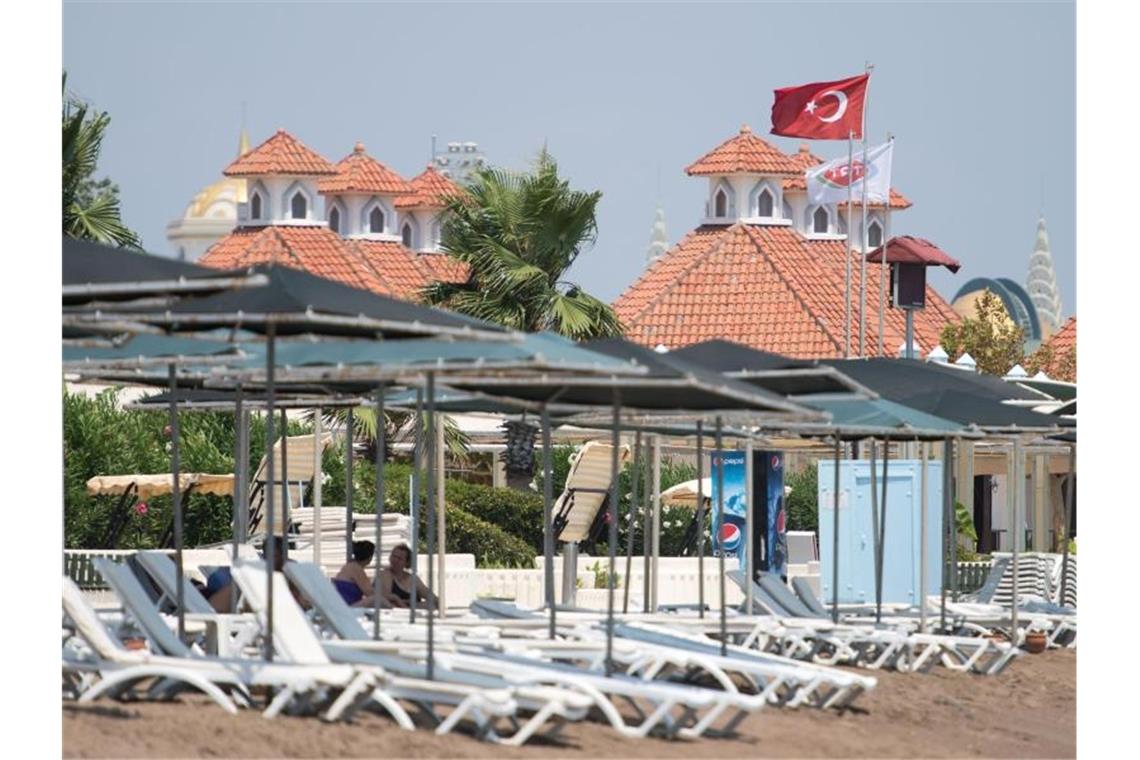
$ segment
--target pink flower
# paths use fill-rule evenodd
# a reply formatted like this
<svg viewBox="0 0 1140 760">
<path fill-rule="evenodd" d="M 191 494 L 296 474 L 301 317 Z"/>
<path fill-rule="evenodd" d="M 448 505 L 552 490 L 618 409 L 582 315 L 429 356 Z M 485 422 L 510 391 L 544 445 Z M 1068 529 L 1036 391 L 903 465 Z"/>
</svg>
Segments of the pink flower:
<svg viewBox="0 0 1140 760">
<path fill-rule="evenodd" d="M 135 506 L 135 513 L 140 516 L 145 516 L 148 512 L 148 504 L 144 501 L 139 501 Z"/>
</svg>

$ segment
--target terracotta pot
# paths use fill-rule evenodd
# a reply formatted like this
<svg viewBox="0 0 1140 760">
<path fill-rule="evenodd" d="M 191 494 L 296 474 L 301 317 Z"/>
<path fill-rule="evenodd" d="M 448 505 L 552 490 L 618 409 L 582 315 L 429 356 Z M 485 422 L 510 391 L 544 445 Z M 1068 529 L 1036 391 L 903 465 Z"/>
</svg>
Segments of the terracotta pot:
<svg viewBox="0 0 1140 760">
<path fill-rule="evenodd" d="M 1046 635 L 1042 632 L 1036 631 L 1031 631 L 1026 634 L 1024 647 L 1030 654 L 1038 654 L 1045 651 L 1047 643 Z"/>
</svg>

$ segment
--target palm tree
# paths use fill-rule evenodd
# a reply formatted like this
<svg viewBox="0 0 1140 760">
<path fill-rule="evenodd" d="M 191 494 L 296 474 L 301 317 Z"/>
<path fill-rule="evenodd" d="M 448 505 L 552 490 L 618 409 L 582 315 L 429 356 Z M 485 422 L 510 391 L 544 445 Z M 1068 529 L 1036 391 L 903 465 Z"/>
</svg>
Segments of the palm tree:
<svg viewBox="0 0 1140 760">
<path fill-rule="evenodd" d="M 96 111 L 88 115 L 88 105 L 66 94 L 66 73 L 63 80 L 65 89 L 62 122 L 62 230 L 64 235 L 123 247 L 139 248 L 139 237 L 123 223 L 121 219 L 117 186 L 108 180 L 94 181 L 92 176 L 97 166 L 101 144 L 110 120 L 108 113 Z"/>
<path fill-rule="evenodd" d="M 363 443 L 367 449 L 366 457 L 370 462 L 374 457 L 377 439 L 376 410 L 374 406 L 362 406 L 353 408 L 353 440 Z M 391 454 L 391 448 L 395 443 L 410 442 L 414 436 L 414 413 L 386 409 L 384 430 L 387 456 Z M 468 437 L 456 424 L 452 418 L 444 415 L 442 419 L 445 449 L 452 459 L 462 462 L 466 460 L 470 443 Z M 333 427 L 343 427 L 347 418 L 347 411 L 341 408 L 323 410 L 322 421 L 326 429 Z M 424 434 L 426 437 L 426 416 L 424 422 Z M 306 417 L 312 422 L 312 412 Z"/>
<path fill-rule="evenodd" d="M 471 266 L 466 283 L 434 283 L 424 290 L 424 301 L 523 331 L 551 330 L 575 339 L 621 335 L 621 324 L 609 305 L 561 278 L 581 252 L 595 241 L 597 232 L 595 212 L 602 193 L 576 191 L 558 176 L 556 161 L 543 149 L 532 172 L 517 172 L 488 168 L 479 170 L 462 195 L 446 199 L 446 215 L 440 247 L 454 258 Z"/>
</svg>

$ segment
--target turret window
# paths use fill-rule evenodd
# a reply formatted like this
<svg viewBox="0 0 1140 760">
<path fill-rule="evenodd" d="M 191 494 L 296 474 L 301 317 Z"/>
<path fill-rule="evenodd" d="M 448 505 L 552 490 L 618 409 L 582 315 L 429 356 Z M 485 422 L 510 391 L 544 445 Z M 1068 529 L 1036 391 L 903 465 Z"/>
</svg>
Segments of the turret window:
<svg viewBox="0 0 1140 760">
<path fill-rule="evenodd" d="M 262 201 L 261 194 L 255 191 L 250 198 L 250 218 L 254 220 L 260 220 L 262 217 Z"/>
<path fill-rule="evenodd" d="M 757 197 L 757 215 L 760 217 L 772 217 L 774 208 L 774 199 L 772 193 L 766 188 L 761 191 Z"/>
<path fill-rule="evenodd" d="M 294 219 L 307 219 L 307 200 L 302 192 L 298 191 L 292 197 L 290 202 L 291 216 Z"/>
<path fill-rule="evenodd" d="M 883 239 L 883 231 L 881 226 L 877 220 L 873 220 L 869 225 L 868 230 L 868 246 L 871 248 L 877 248 L 882 245 Z"/>
<path fill-rule="evenodd" d="M 829 218 L 826 208 L 820 205 L 814 212 L 812 217 L 813 223 L 813 232 L 817 234 L 825 234 L 828 232 Z"/>
<path fill-rule="evenodd" d="M 413 233 L 411 225 L 408 223 L 404 223 L 402 230 L 401 237 L 403 245 L 408 248 L 411 248 L 413 244 Z"/>
<path fill-rule="evenodd" d="M 384 229 L 384 212 L 378 207 L 374 207 L 369 214 L 369 231 L 372 233 L 383 233 Z"/>
<path fill-rule="evenodd" d="M 723 189 L 722 190 L 718 190 L 714 198 L 714 216 L 719 217 L 726 217 L 728 214 L 727 209 L 728 201 L 727 196 Z"/>
<path fill-rule="evenodd" d="M 791 220 L 793 217 L 792 209 L 789 203 L 785 200 L 782 204 L 782 208 L 783 216 L 786 219 Z"/>
<path fill-rule="evenodd" d="M 328 223 L 330 229 L 335 232 L 340 233 L 340 222 L 341 222 L 339 209 L 335 207 L 329 212 Z"/>
</svg>

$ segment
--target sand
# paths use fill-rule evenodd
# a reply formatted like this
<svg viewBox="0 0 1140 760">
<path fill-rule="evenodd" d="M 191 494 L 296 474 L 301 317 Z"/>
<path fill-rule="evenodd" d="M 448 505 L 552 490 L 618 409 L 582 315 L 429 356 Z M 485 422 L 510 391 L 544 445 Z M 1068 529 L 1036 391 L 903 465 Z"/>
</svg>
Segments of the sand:
<svg viewBox="0 0 1140 760">
<path fill-rule="evenodd" d="M 381 715 L 360 714 L 351 725 L 324 723 L 315 718 L 283 716 L 269 722 L 250 709 L 231 717 L 212 704 L 192 695 L 164 704 L 102 700 L 92 707 L 63 703 L 63 744 L 65 757 L 147 757 L 326 758 L 341 757 L 476 758 L 709 757 L 1075 757 L 1076 655 L 1070 650 L 1023 656 L 997 677 L 972 676 L 937 668 L 929 674 L 878 673 L 879 687 L 859 699 L 855 709 L 845 712 L 769 708 L 744 720 L 736 738 L 681 741 L 622 739 L 602 723 L 586 722 L 569 725 L 556 743 L 532 743 L 520 749 L 482 743 L 466 735 L 439 737 L 426 730 L 405 733 Z"/>
</svg>

